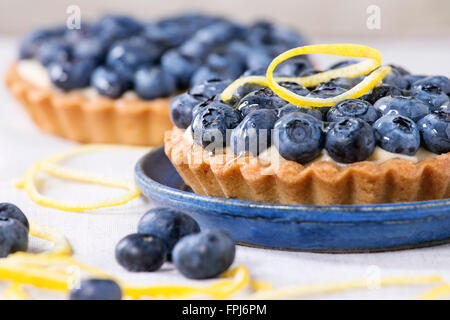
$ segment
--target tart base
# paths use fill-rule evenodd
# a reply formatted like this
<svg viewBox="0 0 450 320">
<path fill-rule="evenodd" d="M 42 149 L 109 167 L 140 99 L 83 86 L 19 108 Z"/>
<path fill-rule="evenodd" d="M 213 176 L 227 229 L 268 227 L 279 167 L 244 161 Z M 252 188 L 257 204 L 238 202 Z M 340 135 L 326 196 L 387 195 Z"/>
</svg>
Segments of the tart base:
<svg viewBox="0 0 450 320">
<path fill-rule="evenodd" d="M 404 159 L 394 158 L 379 164 L 367 161 L 359 162 L 342 167 L 328 161 L 318 161 L 305 166 L 292 161 L 281 161 L 276 165 L 263 163 L 259 158 L 251 156 L 237 158 L 228 154 L 212 155 L 205 151 L 199 146 L 183 139 L 183 130 L 175 128 L 165 134 L 165 153 L 187 185 L 191 187 L 195 193 L 216 197 L 232 198 L 250 201 L 287 204 L 302 204 L 327 205 L 396 203 L 450 198 L 450 153 L 444 154 L 415 163 Z"/>
<path fill-rule="evenodd" d="M 173 128 L 169 115 L 169 106 L 170 98 L 160 98 L 147 101 L 136 98 L 122 98 L 113 100 L 102 96 L 88 97 L 78 91 L 64 92 L 53 89 L 40 88 L 23 79 L 17 72 L 17 62 L 9 67 L 5 76 L 5 83 L 14 97 L 26 110 L 34 122 L 42 131 L 71 140 L 84 143 L 102 143 L 157 146 L 163 143 L 164 132 Z"/>
</svg>

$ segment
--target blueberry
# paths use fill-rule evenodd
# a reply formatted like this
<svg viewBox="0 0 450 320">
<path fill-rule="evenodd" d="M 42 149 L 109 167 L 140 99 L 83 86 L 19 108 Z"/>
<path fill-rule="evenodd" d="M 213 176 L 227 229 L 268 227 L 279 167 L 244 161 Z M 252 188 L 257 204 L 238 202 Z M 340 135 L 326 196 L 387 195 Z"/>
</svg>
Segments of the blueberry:
<svg viewBox="0 0 450 320">
<path fill-rule="evenodd" d="M 78 60 L 85 59 L 93 60 L 99 63 L 103 63 L 108 47 L 108 43 L 100 37 L 90 37 L 80 41 L 74 46 L 73 51 L 73 57 Z"/>
<path fill-rule="evenodd" d="M 383 78 L 382 83 L 394 86 L 400 89 L 407 89 L 408 87 L 408 83 L 404 77 L 395 69 L 391 69 L 391 71 L 387 73 L 385 77 Z"/>
<path fill-rule="evenodd" d="M 410 75 L 410 72 L 408 71 L 404 68 L 400 66 L 391 64 L 389 66 L 399 74 L 402 76 L 406 76 Z"/>
<path fill-rule="evenodd" d="M 210 25 L 206 27 L 201 29 L 194 34 L 193 38 L 200 42 L 209 44 L 210 45 L 218 44 L 222 44 L 227 42 L 234 37 L 235 33 L 237 30 L 236 25 L 229 22 L 222 21 Z"/>
<path fill-rule="evenodd" d="M 434 153 L 439 154 L 450 152 L 450 113 L 448 107 L 448 103 L 440 108 L 438 112 L 429 114 L 419 121 L 418 125 L 420 130 L 425 147 L 429 150 Z"/>
<path fill-rule="evenodd" d="M 258 69 L 263 68 L 267 69 L 272 60 L 272 57 L 268 54 L 264 48 L 259 47 L 255 47 L 249 54 L 246 58 L 246 63 L 247 69 Z"/>
<path fill-rule="evenodd" d="M 262 109 L 277 109 L 287 104 L 287 102 L 276 95 L 271 89 L 267 88 L 264 88 L 251 92 L 241 99 L 237 105 L 237 109 L 244 117 L 252 111 Z"/>
<path fill-rule="evenodd" d="M 309 90 L 304 87 L 301 85 L 295 82 L 288 82 L 284 81 L 286 82 L 279 82 L 279 85 L 298 95 L 302 96 L 306 96 L 309 94 Z"/>
<path fill-rule="evenodd" d="M 244 70 L 243 71 L 243 66 L 241 62 L 232 55 L 224 54 L 212 53 L 207 56 L 205 63 L 208 67 L 230 79 L 234 79 L 240 76 Z"/>
<path fill-rule="evenodd" d="M 70 300 L 122 300 L 122 291 L 119 285 L 115 281 L 107 279 L 88 279 L 80 281 L 77 287 L 73 288 L 70 292 Z"/>
<path fill-rule="evenodd" d="M 109 50 L 106 57 L 106 64 L 119 72 L 131 79 L 135 71 L 140 67 L 145 65 L 149 65 L 155 62 L 159 54 L 159 49 L 154 45 L 149 43 L 142 38 L 132 38 L 120 41 L 115 43 Z"/>
<path fill-rule="evenodd" d="M 193 95 L 194 97 L 198 98 L 202 97 L 204 99 L 208 99 L 214 96 L 219 95 L 233 82 L 231 80 L 211 79 L 204 82 L 193 87 L 189 90 L 189 94 Z"/>
<path fill-rule="evenodd" d="M 383 115 L 390 114 L 399 114 L 411 119 L 416 122 L 422 118 L 430 112 L 428 105 L 417 98 L 411 97 L 395 96 L 397 97 L 385 97 L 378 100 L 374 105 L 375 109 Z"/>
<path fill-rule="evenodd" d="M 29 223 L 28 220 L 24 214 L 18 207 L 13 204 L 9 203 L 0 203 L 0 218 L 9 218 L 17 220 L 23 224 L 26 228 L 28 231 L 29 227 Z"/>
<path fill-rule="evenodd" d="M 358 62 L 357 61 L 351 60 L 342 60 L 330 66 L 328 69 L 329 70 L 337 69 L 346 67 L 354 64 Z"/>
<path fill-rule="evenodd" d="M 206 147 L 214 142 L 215 143 L 209 147 L 218 148 L 226 145 L 228 130 L 236 127 L 239 123 L 241 119 L 239 113 L 226 105 L 218 102 L 213 102 L 199 111 L 194 117 L 191 127 L 194 141 L 205 148 Z"/>
<path fill-rule="evenodd" d="M 322 89 L 324 87 L 338 87 L 346 89 L 349 89 L 353 87 L 354 85 L 354 79 L 345 77 L 337 77 L 339 78 L 334 78 L 322 84 L 321 85 Z"/>
<path fill-rule="evenodd" d="M 184 93 L 173 98 L 170 102 L 170 118 L 174 125 L 180 128 L 185 129 L 191 124 L 193 116 L 193 109 L 195 105 L 199 104 L 202 100 L 197 99 L 197 97 L 192 95 L 188 93 Z"/>
<path fill-rule="evenodd" d="M 243 97 L 254 91 L 257 91 L 261 89 L 265 88 L 265 87 L 259 84 L 253 83 L 245 83 L 237 89 L 233 95 L 234 102 L 238 102 L 243 99 Z"/>
<path fill-rule="evenodd" d="M 337 103 L 328 111 L 327 116 L 327 121 L 332 122 L 336 122 L 342 119 L 350 117 L 359 118 L 365 121 L 370 124 L 372 124 L 379 118 L 379 114 L 371 104 L 366 101 L 358 99 L 347 99 Z"/>
<path fill-rule="evenodd" d="M 282 108 L 278 109 L 278 117 L 280 118 L 290 113 L 295 112 L 301 112 L 312 116 L 319 120 L 322 120 L 323 116 L 321 110 L 320 112 L 319 108 L 315 108 L 299 107 L 289 103 L 282 107 Z"/>
<path fill-rule="evenodd" d="M 172 48 L 181 45 L 186 39 L 188 35 L 183 27 L 183 26 L 175 24 L 159 25 L 161 24 L 149 24 L 144 27 L 143 34 L 146 39 L 166 49 Z"/>
<path fill-rule="evenodd" d="M 91 79 L 91 83 L 94 88 L 101 94 L 113 99 L 119 98 L 130 86 L 128 80 L 123 78 L 114 70 L 107 67 L 101 66 L 96 68 L 92 75 Z"/>
<path fill-rule="evenodd" d="M 299 74 L 305 70 L 312 68 L 312 67 L 311 63 L 307 60 L 303 58 L 299 58 L 295 59 L 291 59 L 283 63 L 278 66 L 276 72 L 277 76 L 281 76 L 294 77 L 299 76 Z"/>
<path fill-rule="evenodd" d="M 333 85 L 329 85 L 325 83 L 326 84 L 321 84 L 319 85 L 312 91 L 307 95 L 307 97 L 318 98 L 329 98 L 337 96 L 347 91 L 345 88 L 338 87 Z"/>
<path fill-rule="evenodd" d="M 195 71 L 190 81 L 190 86 L 193 87 L 203 83 L 210 80 L 225 80 L 229 78 L 230 78 L 229 73 L 226 71 L 220 70 L 216 70 L 208 66 L 202 66 Z"/>
<path fill-rule="evenodd" d="M 394 86 L 384 84 L 381 85 L 373 88 L 371 92 L 367 94 L 360 98 L 364 100 L 365 100 L 372 104 L 373 105 L 374 104 L 380 99 L 387 96 L 401 96 L 403 95 L 402 90 Z"/>
<path fill-rule="evenodd" d="M 35 57 L 39 48 L 41 44 L 50 39 L 58 35 L 58 32 L 52 29 L 39 29 L 31 32 L 26 35 L 21 42 L 19 48 L 19 59 L 29 59 Z"/>
<path fill-rule="evenodd" d="M 325 148 L 328 153 L 335 161 L 343 163 L 351 163 L 366 160 L 372 153 L 376 145 L 376 140 L 373 128 L 366 122 L 357 118 L 346 118 L 334 124 L 330 130 L 326 133 Z"/>
<path fill-rule="evenodd" d="M 179 88 L 188 88 L 192 75 L 198 66 L 198 62 L 194 59 L 183 55 L 176 50 L 170 50 L 163 55 L 161 59 L 161 64 L 164 70 L 165 70 L 174 76 L 177 80 Z"/>
<path fill-rule="evenodd" d="M 142 25 L 131 17 L 123 15 L 108 15 L 103 17 L 97 22 L 95 26 L 97 33 L 106 37 L 113 39 L 121 39 L 125 38 L 130 37 L 138 33 L 142 30 Z"/>
<path fill-rule="evenodd" d="M 375 130 L 378 142 L 381 148 L 390 152 L 409 155 L 414 155 L 420 147 L 420 134 L 416 124 L 409 118 L 399 115 L 391 114 L 393 115 L 386 115 L 377 120 L 373 126 Z"/>
<path fill-rule="evenodd" d="M 405 80 L 407 81 L 408 85 L 407 89 L 409 90 L 415 82 L 423 79 L 427 77 L 428 76 L 422 75 L 415 75 L 412 74 L 404 76 Z"/>
<path fill-rule="evenodd" d="M 278 135 L 278 139 L 274 138 L 274 142 L 281 156 L 286 159 L 298 162 L 303 164 L 313 159 L 320 154 L 323 143 L 322 122 L 314 117 L 304 113 L 298 112 L 294 112 L 282 117 L 275 123 L 274 129 L 275 135 Z"/>
<path fill-rule="evenodd" d="M 166 97 L 174 93 L 176 89 L 176 85 L 175 78 L 170 74 L 158 67 L 142 67 L 137 70 L 134 79 L 134 89 L 138 96 L 144 99 L 154 99 L 160 97 Z"/>
<path fill-rule="evenodd" d="M 203 231 L 197 234 L 186 236 L 177 243 L 173 251 L 173 257 L 174 263 L 178 270 L 185 276 L 192 279 L 204 279 L 216 277 L 228 269 L 234 261 L 235 253 L 235 244 L 228 234 L 223 231 L 214 229 Z"/>
<path fill-rule="evenodd" d="M 44 66 L 48 66 L 50 64 L 54 62 L 65 62 L 71 59 L 72 52 L 72 48 L 66 43 L 60 40 L 53 40 L 47 41 L 42 43 L 39 48 L 37 52 L 37 56 L 39 60 Z"/>
<path fill-rule="evenodd" d="M 28 230 L 24 224 L 18 220 L 14 218 L 4 217 L 0 217 L 0 258 L 7 257 L 11 253 L 19 251 L 26 251 L 28 247 Z"/>
<path fill-rule="evenodd" d="M 192 118 L 196 118 L 194 117 L 203 109 L 208 106 L 209 106 L 214 103 L 218 102 L 222 103 L 218 97 L 219 96 L 214 96 L 206 100 L 204 100 L 195 105 L 192 110 Z"/>
<path fill-rule="evenodd" d="M 95 67 L 95 63 L 90 60 L 80 60 L 82 61 L 64 62 L 54 62 L 48 66 L 48 70 L 51 81 L 55 86 L 63 90 L 69 90 L 87 87 L 90 83 L 90 78 L 93 71 Z"/>
<path fill-rule="evenodd" d="M 444 93 L 448 95 L 450 95 L 450 80 L 448 77 L 442 76 L 430 76 L 425 78 L 424 78 L 413 83 L 411 90 L 412 89 L 413 90 L 418 89 L 419 91 L 422 87 L 427 86 L 434 86 L 439 87 L 442 91 Z"/>
<path fill-rule="evenodd" d="M 188 235 L 200 232 L 200 228 L 196 221 L 187 214 L 168 208 L 159 207 L 149 210 L 140 220 L 138 226 L 138 232 L 141 233 L 154 235 L 159 238 L 165 243 L 169 256 L 176 243 L 182 238 Z"/>
<path fill-rule="evenodd" d="M 156 271 L 162 266 L 165 261 L 167 254 L 166 246 L 162 240 L 152 235 L 135 233 L 127 236 L 120 240 L 115 249 L 115 256 L 118 263 L 128 271 L 137 272 Z"/>
<path fill-rule="evenodd" d="M 242 75 L 242 77 L 257 76 L 265 76 L 267 68 L 261 68 L 261 67 L 259 68 L 249 69 L 245 71 Z"/>
<path fill-rule="evenodd" d="M 182 55 L 191 59 L 199 59 L 203 60 L 208 54 L 211 50 L 211 44 L 203 42 L 198 40 L 194 37 L 192 37 L 182 44 L 178 49 L 181 55 Z"/>
<path fill-rule="evenodd" d="M 441 88 L 432 84 L 427 84 L 421 85 L 423 86 L 413 88 L 412 93 L 414 97 L 428 104 L 431 111 L 435 111 L 450 98 L 443 92 L 442 92 Z"/>
<path fill-rule="evenodd" d="M 271 145 L 272 130 L 274 127 L 275 123 L 278 119 L 276 111 L 268 109 L 261 109 L 250 112 L 235 129 L 232 130 L 230 143 L 232 149 L 235 154 L 239 154 L 246 151 L 256 156 Z"/>
</svg>

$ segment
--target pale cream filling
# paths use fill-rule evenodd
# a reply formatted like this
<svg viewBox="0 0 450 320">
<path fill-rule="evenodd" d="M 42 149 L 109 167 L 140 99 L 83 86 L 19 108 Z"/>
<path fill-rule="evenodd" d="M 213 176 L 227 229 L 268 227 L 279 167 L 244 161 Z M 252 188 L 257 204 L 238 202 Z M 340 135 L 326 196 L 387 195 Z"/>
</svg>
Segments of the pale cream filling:
<svg viewBox="0 0 450 320">
<path fill-rule="evenodd" d="M 407 160 L 416 163 L 426 159 L 435 157 L 437 154 L 432 153 L 421 147 L 414 156 L 410 156 L 402 154 L 392 153 L 385 150 L 377 146 L 372 154 L 366 161 L 371 161 L 378 164 L 394 158 L 398 158 Z M 273 145 L 259 154 L 258 158 L 266 164 L 270 164 L 279 163 L 286 160 L 280 155 L 276 147 Z M 338 162 L 331 158 L 326 150 L 324 148 L 317 157 L 306 165 L 320 161 L 328 161 L 336 164 L 340 166 L 345 166 L 350 164 Z M 192 144 L 193 142 L 191 130 L 189 126 L 184 133 L 183 138 L 187 143 Z M 227 154 L 232 154 L 232 150 L 228 147 L 223 151 Z"/>
<path fill-rule="evenodd" d="M 17 71 L 20 77 L 29 82 L 33 85 L 40 88 L 45 89 L 51 89 L 58 90 L 52 84 L 46 68 L 38 61 L 34 59 L 30 59 L 28 60 L 20 60 L 17 65 Z M 91 99 L 96 98 L 100 96 L 97 90 L 93 87 L 87 87 L 82 89 L 72 90 L 83 94 L 87 98 Z M 122 95 L 122 98 L 137 99 L 138 97 L 135 92 L 130 90 L 126 92 Z"/>
</svg>

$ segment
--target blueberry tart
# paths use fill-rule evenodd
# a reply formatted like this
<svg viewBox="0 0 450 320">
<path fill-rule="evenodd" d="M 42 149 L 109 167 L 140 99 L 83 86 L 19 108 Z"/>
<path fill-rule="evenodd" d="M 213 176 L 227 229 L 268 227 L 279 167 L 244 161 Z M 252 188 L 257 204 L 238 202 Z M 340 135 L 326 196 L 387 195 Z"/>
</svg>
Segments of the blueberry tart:
<svg viewBox="0 0 450 320">
<path fill-rule="evenodd" d="M 171 108 L 171 114 L 183 115 L 182 119 L 174 117 L 175 128 L 165 134 L 165 152 L 185 182 L 198 194 L 270 203 L 323 205 L 393 203 L 450 198 L 450 104 L 449 100 L 450 80 L 443 76 L 414 76 L 402 68 L 400 73 L 393 65 L 388 75 L 368 92 L 358 98 L 344 99 L 327 108 L 314 108 L 298 107 L 280 99 L 270 88 L 251 87 L 238 89 L 235 99 L 222 102 L 219 95 L 205 103 L 198 102 L 195 95 L 189 93 L 173 98 Z M 348 89 L 348 84 L 362 79 L 349 78 L 333 80 L 313 87 L 286 86 L 301 96 L 332 96 Z M 206 91 L 207 83 L 194 91 L 199 95 Z M 345 61 L 334 69 L 351 64 Z"/>
<path fill-rule="evenodd" d="M 169 99 L 193 86 L 209 81 L 209 87 L 220 86 L 222 81 L 238 77 L 248 69 L 265 69 L 274 56 L 291 47 L 304 44 L 304 39 L 293 31 L 265 22 L 258 22 L 248 26 L 242 26 L 222 18 L 192 13 L 144 23 L 124 15 L 108 15 L 95 22 L 82 24 L 80 29 L 70 30 L 64 27 L 59 27 L 35 30 L 27 35 L 20 44 L 18 60 L 11 65 L 6 74 L 6 83 L 11 93 L 24 107 L 38 127 L 46 132 L 76 141 L 88 143 L 117 143 L 141 145 L 158 145 L 162 143 L 164 132 L 172 128 L 169 113 Z M 210 89 L 197 94 L 193 91 L 191 99 L 206 101 L 214 90 Z M 310 68 L 309 60 L 303 59 L 297 68 Z"/>
</svg>

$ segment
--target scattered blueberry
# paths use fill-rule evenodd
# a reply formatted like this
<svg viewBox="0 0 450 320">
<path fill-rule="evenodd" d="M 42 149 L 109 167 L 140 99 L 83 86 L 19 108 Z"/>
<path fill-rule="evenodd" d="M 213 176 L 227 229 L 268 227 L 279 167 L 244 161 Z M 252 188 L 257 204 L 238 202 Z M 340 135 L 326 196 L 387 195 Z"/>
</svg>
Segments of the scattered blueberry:
<svg viewBox="0 0 450 320">
<path fill-rule="evenodd" d="M 274 139 L 274 143 L 282 157 L 288 160 L 295 161 L 302 164 L 312 160 L 319 155 L 322 149 L 323 141 L 322 122 L 316 118 L 307 114 L 299 112 L 293 112 L 282 117 L 275 123 L 274 130 L 275 134 L 279 137 Z"/>
<path fill-rule="evenodd" d="M 0 216 L 0 258 L 6 257 L 10 254 L 19 251 L 26 251 L 28 247 L 28 230 L 24 224 L 18 220 L 14 218 L 4 217 Z"/>
<path fill-rule="evenodd" d="M 64 62 L 55 62 L 51 63 L 48 67 L 49 76 L 53 84 L 57 87 L 63 90 L 69 90 L 87 87 L 90 83 L 90 78 L 95 66 L 93 62 L 89 60 L 80 60 L 82 61 Z"/>
<path fill-rule="evenodd" d="M 418 99 L 413 97 L 396 96 L 394 97 L 385 97 L 378 100 L 374 105 L 375 109 L 383 115 L 390 114 L 399 114 L 411 119 L 416 122 L 425 116 L 431 111 L 427 104 Z"/>
<path fill-rule="evenodd" d="M 327 116 L 327 121 L 332 122 L 336 122 L 342 119 L 350 117 L 359 118 L 365 121 L 370 124 L 372 124 L 379 118 L 379 114 L 371 104 L 366 101 L 358 99 L 347 99 L 337 103 L 328 111 Z"/>
<path fill-rule="evenodd" d="M 360 119 L 354 118 L 346 118 L 334 124 L 330 130 L 326 133 L 325 148 L 328 153 L 335 161 L 343 163 L 349 163 L 366 160 L 372 153 L 376 145 L 376 140 L 374 131 L 368 123 Z"/>
<path fill-rule="evenodd" d="M 120 76 L 115 70 L 102 66 L 96 68 L 92 75 L 91 80 L 91 85 L 96 88 L 99 93 L 113 99 L 120 97 L 130 86 L 129 82 L 125 79 Z"/>
<path fill-rule="evenodd" d="M 401 115 L 389 114 L 377 120 L 373 126 L 375 130 L 378 142 L 381 148 L 390 152 L 409 155 L 414 155 L 420 147 L 420 134 L 416 124 L 410 119 Z"/>
<path fill-rule="evenodd" d="M 156 98 L 161 97 L 166 97 L 170 95 L 175 92 L 176 88 L 176 81 L 174 77 L 170 74 L 166 72 L 162 69 L 158 67 L 140 67 L 136 72 L 134 78 L 134 89 L 137 95 L 142 98 L 147 100 Z"/>
<path fill-rule="evenodd" d="M 138 226 L 138 232 L 144 234 L 150 234 L 155 236 L 162 240 L 166 246 L 169 257 L 175 244 L 182 238 L 188 235 L 200 232 L 200 228 L 196 221 L 186 214 L 169 208 L 160 207 L 149 210 L 140 220 Z"/>
<path fill-rule="evenodd" d="M 70 292 L 70 300 L 122 300 L 122 291 L 119 285 L 115 281 L 107 279 L 88 279 L 80 281 L 77 287 L 73 288 Z"/>
<path fill-rule="evenodd" d="M 173 260 L 175 265 L 180 272 L 187 277 L 193 279 L 204 279 L 216 277 L 229 268 L 234 261 L 235 253 L 235 244 L 228 234 L 223 231 L 213 229 L 203 231 L 197 234 L 190 235 L 183 238 L 177 243 L 173 251 Z"/>
<path fill-rule="evenodd" d="M 449 114 L 448 103 L 440 108 L 438 112 L 429 114 L 420 120 L 418 124 L 422 137 L 423 143 L 428 150 L 434 153 L 440 154 L 450 152 L 450 112 Z"/>
<path fill-rule="evenodd" d="M 137 234 L 131 234 L 120 240 L 115 249 L 115 256 L 118 263 L 128 271 L 139 272 L 156 271 L 162 266 L 166 259 L 167 251 L 165 244 L 162 240 L 152 235 L 146 234 Z"/>
<path fill-rule="evenodd" d="M 232 149 L 235 154 L 239 154 L 246 151 L 251 153 L 256 156 L 270 146 L 272 141 L 272 130 L 274 127 L 275 123 L 278 119 L 277 113 L 275 110 L 267 109 L 261 109 L 250 112 L 235 129 L 232 130 L 230 143 Z"/>
<path fill-rule="evenodd" d="M 0 218 L 9 218 L 17 220 L 23 224 L 26 228 L 28 231 L 29 227 L 29 223 L 28 220 L 24 214 L 18 207 L 13 204 L 9 203 L 0 203 Z"/>
<path fill-rule="evenodd" d="M 204 147 L 204 148 L 213 143 L 215 143 L 209 147 L 218 148 L 226 145 L 228 130 L 236 127 L 239 123 L 241 119 L 239 113 L 226 105 L 218 102 L 214 102 L 203 108 L 196 114 L 193 120 L 191 129 L 192 129 L 193 138 L 196 143 Z"/>
</svg>

